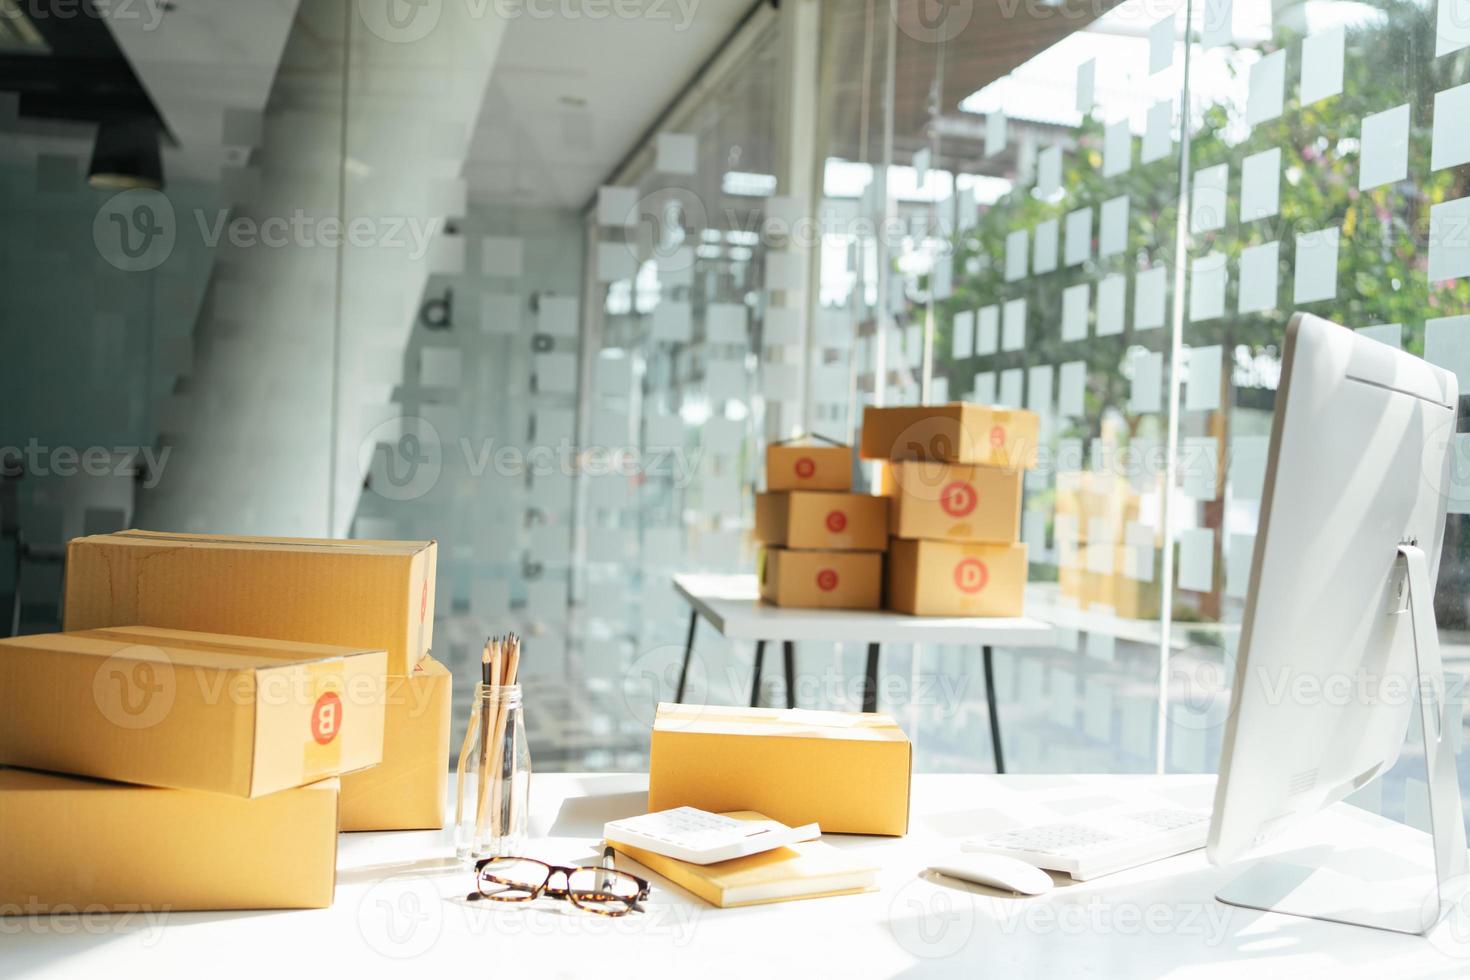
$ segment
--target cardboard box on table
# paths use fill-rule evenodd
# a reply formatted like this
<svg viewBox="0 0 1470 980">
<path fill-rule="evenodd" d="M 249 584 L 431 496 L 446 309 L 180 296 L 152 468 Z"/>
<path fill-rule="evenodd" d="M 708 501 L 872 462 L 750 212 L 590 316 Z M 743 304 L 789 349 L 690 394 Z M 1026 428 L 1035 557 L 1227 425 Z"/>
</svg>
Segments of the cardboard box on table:
<svg viewBox="0 0 1470 980">
<path fill-rule="evenodd" d="M 887 608 L 915 615 L 1016 617 L 1024 614 L 1024 594 L 1028 571 L 1026 545 L 1017 543 L 1002 544 L 896 539 L 891 540 L 888 559 Z"/>
<path fill-rule="evenodd" d="M 437 543 L 430 541 L 330 540 L 167 533 L 133 530 L 73 539 L 68 546 L 65 581 L 64 627 L 67 631 L 139 625 L 387 650 L 388 673 L 405 676 L 432 646 Z"/>
<path fill-rule="evenodd" d="M 1001 467 L 1011 469 L 1031 469 L 1036 465 L 1040 418 L 1033 412 L 958 402 L 935 406 L 868 407 L 864 411 L 860 453 L 863 459 L 892 460 L 926 459 L 936 461 Z"/>
<path fill-rule="evenodd" d="M 714 812 L 750 809 L 792 826 L 817 821 L 823 832 L 902 836 L 908 830 L 911 745 L 899 726 L 887 715 L 803 710 L 726 707 L 660 703 L 652 730 L 648 809 L 655 811 L 686 805 Z"/>
<path fill-rule="evenodd" d="M 883 577 L 883 556 L 882 552 L 794 550 L 767 547 L 762 549 L 759 559 L 758 577 L 762 599 L 782 607 L 845 609 L 878 609 L 881 605 Z"/>
<path fill-rule="evenodd" d="M 338 833 L 338 780 L 330 779 L 252 800 L 217 793 L 149 787 L 0 767 L 0 915 L 122 911 L 152 913 L 193 910 L 326 908 L 333 902 Z"/>
<path fill-rule="evenodd" d="M 941 463 L 932 461 L 907 461 L 884 463 L 882 490 L 891 503 L 889 530 L 897 538 L 1012 543 L 1019 536 L 1023 474 L 1019 470 L 996 467 Z"/>
<path fill-rule="evenodd" d="M 385 651 L 140 627 L 122 628 L 21 636 L 0 641 L 0 764 L 149 785 L 254 798 L 380 763 L 383 754 Z"/>
<path fill-rule="evenodd" d="M 452 674 L 432 657 L 425 657 L 408 677 L 389 676 L 387 682 L 382 763 L 374 767 L 341 777 L 341 830 L 346 831 L 372 831 L 441 829 L 444 825 L 452 702 Z"/>
<path fill-rule="evenodd" d="M 766 452 L 766 487 L 768 491 L 848 491 L 852 487 L 853 448 L 846 445 L 799 442 L 782 442 L 768 445 Z"/>
<path fill-rule="evenodd" d="M 777 492 L 756 494 L 754 538 L 761 543 L 795 549 L 884 551 L 888 541 L 888 502 L 885 498 L 864 494 L 833 492 Z"/>
</svg>

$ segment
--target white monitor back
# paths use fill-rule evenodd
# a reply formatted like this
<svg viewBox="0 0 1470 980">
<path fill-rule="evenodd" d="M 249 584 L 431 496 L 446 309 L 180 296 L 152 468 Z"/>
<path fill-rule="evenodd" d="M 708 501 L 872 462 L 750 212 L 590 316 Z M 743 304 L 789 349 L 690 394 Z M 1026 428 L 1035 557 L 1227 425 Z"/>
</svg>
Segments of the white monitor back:
<svg viewBox="0 0 1470 980">
<path fill-rule="evenodd" d="M 1413 541 L 1430 557 L 1432 578 L 1438 575 L 1458 393 L 1454 374 L 1319 318 L 1297 313 L 1288 328 L 1269 457 L 1208 846 L 1211 861 L 1223 863 L 1360 787 L 1393 766 L 1407 734 L 1415 675 L 1410 618 L 1405 611 L 1403 571 L 1396 554 L 1399 543 Z"/>
</svg>

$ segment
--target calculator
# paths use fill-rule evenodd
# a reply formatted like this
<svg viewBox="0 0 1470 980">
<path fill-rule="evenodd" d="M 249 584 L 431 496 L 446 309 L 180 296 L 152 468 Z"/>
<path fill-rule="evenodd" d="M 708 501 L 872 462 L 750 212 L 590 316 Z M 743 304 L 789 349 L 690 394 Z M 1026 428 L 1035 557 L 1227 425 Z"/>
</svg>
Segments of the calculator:
<svg viewBox="0 0 1470 980">
<path fill-rule="evenodd" d="M 801 841 L 814 839 L 821 834 L 816 823 L 793 828 L 773 820 L 761 819 L 740 819 L 685 806 L 605 823 L 604 838 L 610 844 L 623 844 L 697 865 L 705 865 L 759 853 Z"/>
</svg>

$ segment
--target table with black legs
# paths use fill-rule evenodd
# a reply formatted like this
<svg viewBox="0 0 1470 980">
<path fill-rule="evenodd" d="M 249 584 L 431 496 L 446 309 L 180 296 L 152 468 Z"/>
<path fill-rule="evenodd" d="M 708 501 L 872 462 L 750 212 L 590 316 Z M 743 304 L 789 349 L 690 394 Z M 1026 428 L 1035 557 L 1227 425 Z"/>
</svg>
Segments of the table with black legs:
<svg viewBox="0 0 1470 980">
<path fill-rule="evenodd" d="M 690 604 L 691 612 L 675 701 L 683 701 L 699 621 L 703 619 L 725 638 L 756 643 L 751 698 L 752 707 L 757 703 L 766 644 L 782 642 L 788 707 L 796 707 L 794 646 L 797 641 L 859 642 L 868 644 L 862 699 L 863 712 L 877 711 L 879 661 L 882 644 L 945 644 L 978 647 L 981 651 L 996 772 L 1005 772 L 993 667 L 993 647 L 1042 647 L 1054 642 L 1053 628 L 1043 621 L 1027 617 L 1003 618 L 919 617 L 889 611 L 804 609 L 777 607 L 760 601 L 755 575 L 678 574 L 672 579 L 676 591 Z"/>
</svg>

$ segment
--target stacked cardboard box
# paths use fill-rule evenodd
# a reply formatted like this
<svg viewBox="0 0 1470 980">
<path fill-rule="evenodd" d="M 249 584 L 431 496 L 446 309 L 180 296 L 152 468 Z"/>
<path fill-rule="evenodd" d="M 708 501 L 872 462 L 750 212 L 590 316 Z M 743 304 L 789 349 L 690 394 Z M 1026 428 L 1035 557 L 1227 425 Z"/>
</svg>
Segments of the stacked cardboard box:
<svg viewBox="0 0 1470 980">
<path fill-rule="evenodd" d="M 441 827 L 448 760 L 449 675 L 427 655 L 431 640 L 436 545 L 432 542 L 365 542 L 128 532 L 75 539 L 68 549 L 64 633 L 0 640 L 0 822 L 0 914 L 116 908 L 218 909 L 324 907 L 333 900 L 337 830 Z"/>
<path fill-rule="evenodd" d="M 1161 591 L 1156 568 L 1158 533 L 1145 531 L 1145 540 L 1129 540 L 1130 528 L 1140 528 L 1141 496 L 1124 476 L 1111 473 L 1073 472 L 1057 474 L 1056 498 L 1059 591 L 1083 609 L 1105 608 L 1124 618 L 1151 619 L 1160 614 Z"/>
<path fill-rule="evenodd" d="M 887 580 L 887 606 L 913 615 L 1016 616 L 1023 613 L 1027 565 L 1026 549 L 1019 539 L 1023 471 L 1035 465 L 1039 420 L 1034 413 L 953 402 L 947 405 L 865 409 L 861 451 L 864 458 L 884 461 L 882 490 L 890 505 L 890 543 Z"/>
<path fill-rule="evenodd" d="M 768 446 L 766 460 L 766 492 L 756 495 L 755 538 L 762 544 L 759 577 L 762 598 L 777 605 L 794 607 L 872 609 L 881 606 L 883 553 L 888 539 L 886 502 L 882 498 L 851 492 L 852 451 L 850 446 L 779 443 Z"/>
</svg>

